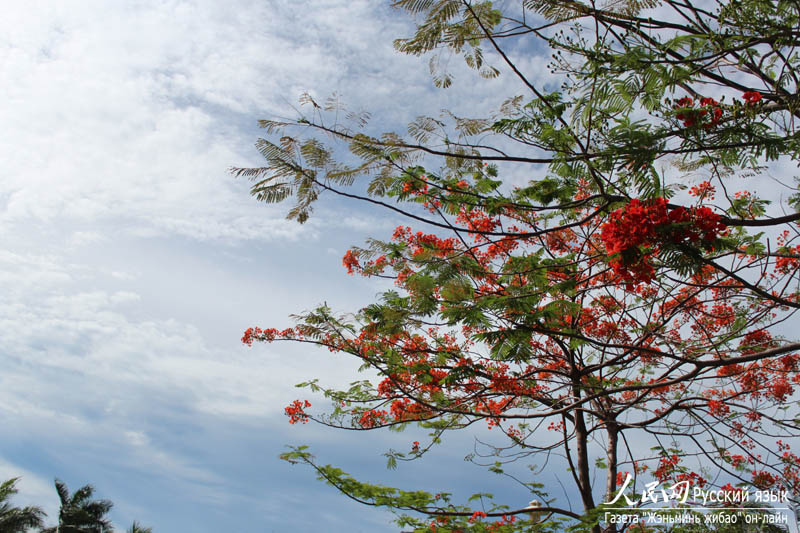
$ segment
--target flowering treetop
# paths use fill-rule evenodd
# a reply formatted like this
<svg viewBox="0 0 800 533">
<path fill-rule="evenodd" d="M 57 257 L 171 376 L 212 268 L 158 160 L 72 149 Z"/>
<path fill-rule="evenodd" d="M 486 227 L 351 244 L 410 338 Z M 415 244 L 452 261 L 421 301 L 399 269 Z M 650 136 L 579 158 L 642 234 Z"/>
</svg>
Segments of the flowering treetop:
<svg viewBox="0 0 800 533">
<path fill-rule="evenodd" d="M 388 239 L 348 250 L 342 262 L 348 274 L 392 279 L 396 287 L 354 315 L 338 315 L 325 305 L 303 316 L 290 329 L 248 328 L 243 343 L 287 341 L 316 344 L 357 358 L 381 377 L 339 392 L 312 381 L 305 385 L 333 401 L 330 412 L 319 415 L 305 398 L 285 408 L 291 423 L 313 420 L 333 427 L 366 430 L 415 424 L 431 430 L 430 442 L 413 441 L 406 452 L 389 452 L 390 462 L 420 459 L 450 431 L 465 429 L 482 420 L 497 436 L 504 461 L 527 461 L 536 454 L 559 454 L 584 511 L 569 510 L 534 482 L 525 484 L 530 494 L 547 502 L 536 511 L 476 496 L 484 507 L 455 503 L 449 494 L 401 490 L 357 481 L 337 468 L 321 465 L 301 446 L 283 458 L 311 465 L 323 479 L 356 500 L 405 512 L 398 522 L 432 530 L 563 530 L 567 525 L 615 532 L 618 526 L 598 522 L 598 510 L 622 487 L 635 491 L 651 480 L 735 489 L 736 482 L 800 495 L 800 461 L 793 451 L 800 428 L 794 418 L 800 347 L 783 326 L 799 308 L 800 254 L 796 185 L 783 182 L 780 198 L 761 190 L 767 167 L 797 157 L 797 16 L 788 2 L 731 1 L 712 11 L 690 3 L 629 1 L 602 8 L 590 3 L 528 0 L 501 12 L 491 3 L 454 0 L 398 0 L 394 5 L 423 17 L 415 36 L 396 45 L 412 55 L 450 49 L 488 78 L 500 72 L 485 65 L 483 48 L 519 82 L 524 95 L 510 98 L 493 119 L 454 119 L 455 136 L 436 137 L 444 122 L 423 116 L 409 126 L 409 137 L 366 135 L 364 116 L 349 124 L 327 121 L 325 107 L 304 96 L 313 112 L 293 122 L 266 121 L 261 124 L 281 141 L 259 140 L 266 167 L 234 171 L 254 180 L 253 195 L 264 201 L 297 200 L 289 216 L 303 222 L 322 193 L 340 194 L 377 204 L 407 219 Z M 545 91 L 510 56 L 510 41 L 543 38 L 554 51 L 552 67 L 567 80 L 560 92 Z M 316 133 L 347 143 L 357 162 L 341 164 Z M 502 178 L 511 164 L 529 168 L 530 182 L 513 187 Z M 365 189 L 347 189 L 360 177 L 371 178 Z M 450 85 L 449 73 L 436 71 L 438 84 Z M 605 481 L 600 488 L 592 483 L 599 473 Z"/>
</svg>

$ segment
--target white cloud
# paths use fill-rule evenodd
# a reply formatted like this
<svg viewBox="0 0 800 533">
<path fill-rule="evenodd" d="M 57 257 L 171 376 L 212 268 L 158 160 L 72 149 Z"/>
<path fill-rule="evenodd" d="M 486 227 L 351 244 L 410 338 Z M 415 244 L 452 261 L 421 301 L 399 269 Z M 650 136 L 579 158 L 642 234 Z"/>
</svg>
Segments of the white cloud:
<svg viewBox="0 0 800 533">
<path fill-rule="evenodd" d="M 39 10 L 17 6 L 9 9 L 0 25 L 6 37 L 0 46 L 0 68 L 5 79 L 14 80 L 0 115 L 6 127 L 6 139 L 0 139 L 0 154 L 8 163 L 0 193 L 0 221 L 19 224 L 30 218 L 53 222 L 58 216 L 91 221 L 130 221 L 136 231 L 186 235 L 193 238 L 219 240 L 289 238 L 309 230 L 283 221 L 283 209 L 266 209 L 251 202 L 225 170 L 231 165 L 258 163 L 249 153 L 253 135 L 240 127 L 243 119 L 252 125 L 260 113 L 286 109 L 293 88 L 343 81 L 355 54 L 371 54 L 360 39 L 344 31 L 345 21 L 372 14 L 368 2 L 354 2 L 346 8 L 320 2 L 303 11 L 303 25 L 291 22 L 299 16 L 295 4 L 266 6 L 243 2 L 235 6 L 213 2 L 147 2 L 120 5 L 103 2 L 64 3 Z"/>
<path fill-rule="evenodd" d="M 173 318 L 143 319 L 136 316 L 154 316 L 147 309 L 155 304 L 133 290 L 80 290 L 76 280 L 83 278 L 99 283 L 103 269 L 73 266 L 65 258 L 18 255 L 7 253 L 0 254 L 1 273 L 0 287 L 7 296 L 0 304 L 0 352 L 5 354 L 7 384 L 0 393 L 0 411 L 12 411 L 18 416 L 25 416 L 32 425 L 37 418 L 44 426 L 54 423 L 65 413 L 75 417 L 81 431 L 92 421 L 77 414 L 87 405 L 112 406 L 108 417 L 144 411 L 153 407 L 141 394 L 165 395 L 185 407 L 209 414 L 261 419 L 279 413 L 295 394 L 293 385 L 308 378 L 306 362 L 310 356 L 298 358 L 299 349 L 284 345 L 247 349 L 238 344 L 238 337 L 214 340 L 193 323 Z M 314 355 L 316 370 L 339 384 L 345 383 L 357 365 L 343 365 L 324 351 Z M 111 272 L 111 285 L 126 280 Z M 284 310 L 276 309 L 278 315 L 291 313 L 290 301 Z M 37 366 L 37 373 L 30 373 L 31 363 Z M 13 291 L 14 287 L 28 287 L 23 291 Z M 38 297 L 32 301 L 34 291 L 39 291 Z M 241 322 L 242 331 L 249 324 Z"/>
</svg>

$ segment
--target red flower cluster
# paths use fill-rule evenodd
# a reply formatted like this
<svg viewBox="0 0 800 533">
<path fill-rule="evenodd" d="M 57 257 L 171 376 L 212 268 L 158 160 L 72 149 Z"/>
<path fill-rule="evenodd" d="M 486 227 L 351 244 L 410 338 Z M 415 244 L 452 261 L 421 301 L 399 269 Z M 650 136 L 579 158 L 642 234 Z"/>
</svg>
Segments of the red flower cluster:
<svg viewBox="0 0 800 533">
<path fill-rule="evenodd" d="M 726 226 L 720 222 L 720 216 L 707 207 L 692 208 L 690 211 L 682 207 L 668 209 L 666 198 L 657 198 L 646 202 L 634 199 L 625 207 L 611 213 L 607 221 L 601 228 L 601 236 L 615 273 L 625 282 L 628 290 L 633 290 L 634 285 L 641 283 L 648 283 L 654 279 L 655 274 L 652 264 L 652 256 L 658 253 L 662 244 L 670 242 L 674 243 L 687 242 L 709 248 L 719 235 L 725 231 Z"/>
<path fill-rule="evenodd" d="M 309 420 L 309 416 L 304 411 L 304 409 L 310 407 L 311 403 L 307 401 L 294 400 L 290 405 L 285 408 L 285 413 L 290 419 L 290 424 L 294 424 L 298 422 L 305 424 Z"/>
<path fill-rule="evenodd" d="M 249 328 L 245 331 L 241 341 L 250 347 L 254 341 L 271 342 L 275 341 L 276 339 L 282 339 L 284 340 L 302 337 L 301 333 L 293 328 L 287 328 L 283 330 L 278 330 L 275 328 L 268 328 L 263 330 L 259 327 Z"/>
<path fill-rule="evenodd" d="M 344 256 L 342 260 L 342 264 L 347 270 L 348 274 L 352 274 L 357 271 L 361 269 L 358 258 L 356 254 L 354 254 L 352 250 L 348 250 Z"/>
<path fill-rule="evenodd" d="M 406 194 L 419 195 L 426 193 L 429 188 L 426 178 L 423 174 L 419 179 L 414 179 L 403 184 L 402 192 Z"/>
<path fill-rule="evenodd" d="M 789 255 L 776 257 L 775 262 L 775 272 L 782 274 L 787 274 L 800 268 L 800 245 L 798 245 L 788 250 Z"/>
<path fill-rule="evenodd" d="M 654 475 L 660 482 L 663 482 L 670 478 L 682 459 L 677 455 L 674 454 L 668 457 L 663 457 L 660 459 L 658 468 L 655 470 Z"/>
<path fill-rule="evenodd" d="M 692 486 L 702 487 L 706 485 L 707 481 L 705 479 L 695 472 L 691 472 L 687 473 L 680 473 L 675 476 L 675 480 L 680 483 L 686 481 Z"/>
<path fill-rule="evenodd" d="M 430 415 L 430 410 L 421 404 L 414 402 L 406 397 L 402 399 L 394 400 L 391 405 L 390 409 L 392 417 L 396 421 L 420 420 Z"/>
<path fill-rule="evenodd" d="M 241 342 L 249 346 L 251 346 L 256 337 L 262 335 L 262 330 L 257 327 L 255 328 L 248 328 L 244 333 L 242 339 L 241 337 Z"/>
<path fill-rule="evenodd" d="M 708 406 L 709 414 L 717 418 L 722 418 L 726 416 L 730 413 L 730 407 L 726 404 L 721 401 L 715 400 L 709 400 L 707 406 Z"/>
<path fill-rule="evenodd" d="M 676 102 L 673 108 L 680 111 L 675 115 L 677 119 L 682 121 L 685 127 L 691 127 L 705 120 L 705 116 L 710 119 L 703 125 L 705 129 L 709 129 L 715 126 L 720 122 L 722 115 L 722 110 L 719 106 L 719 102 L 712 98 L 708 97 L 701 98 L 699 102 L 699 108 L 694 109 L 694 100 L 689 97 L 683 97 Z"/>
<path fill-rule="evenodd" d="M 713 200 L 715 195 L 716 190 L 714 186 L 708 181 L 704 181 L 699 184 L 691 187 L 689 191 L 689 195 L 697 197 L 701 199 Z"/>
<path fill-rule="evenodd" d="M 752 473 L 752 483 L 756 488 L 764 490 L 769 489 L 775 485 L 778 480 L 776 476 L 768 472 L 764 471 L 760 471 L 754 470 Z"/>
<path fill-rule="evenodd" d="M 761 93 L 754 91 L 747 91 L 742 95 L 742 99 L 746 101 L 749 105 L 753 105 L 760 101 L 762 97 Z"/>
<path fill-rule="evenodd" d="M 505 514 L 501 516 L 501 519 L 494 522 L 487 527 L 487 531 L 493 532 L 499 530 L 502 526 L 509 525 L 513 524 L 516 520 L 516 516 L 512 515 L 505 515 Z"/>
<path fill-rule="evenodd" d="M 705 245 L 709 245 L 720 235 L 726 232 L 727 226 L 721 222 L 721 216 L 709 208 L 704 206 L 698 208 L 694 208 L 687 214 L 686 210 L 682 208 L 675 210 L 681 212 L 687 222 L 689 222 L 689 226 L 681 229 L 676 233 L 680 235 L 677 241 L 684 240 L 688 240 L 694 243 L 701 241 Z"/>
<path fill-rule="evenodd" d="M 380 410 L 370 409 L 362 413 L 357 424 L 363 428 L 372 428 L 380 426 L 388 422 L 386 417 L 388 411 L 384 410 Z"/>
<path fill-rule="evenodd" d="M 758 329 L 747 333 L 742 339 L 739 346 L 743 355 L 748 355 L 757 353 L 764 350 L 776 347 L 777 345 L 773 340 L 773 338 L 770 332 L 764 329 Z"/>
</svg>

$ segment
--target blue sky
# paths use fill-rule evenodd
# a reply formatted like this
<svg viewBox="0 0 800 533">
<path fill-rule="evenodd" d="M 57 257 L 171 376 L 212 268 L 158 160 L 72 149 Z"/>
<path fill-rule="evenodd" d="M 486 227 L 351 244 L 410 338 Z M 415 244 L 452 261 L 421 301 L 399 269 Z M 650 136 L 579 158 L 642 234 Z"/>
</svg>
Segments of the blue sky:
<svg viewBox="0 0 800 533">
<path fill-rule="evenodd" d="M 335 386 L 357 379 L 355 362 L 328 353 L 284 344 L 246 348 L 238 340 L 248 326 L 289 326 L 288 316 L 324 301 L 344 312 L 369 302 L 381 288 L 372 281 L 349 277 L 340 266 L 344 250 L 368 237 L 387 235 L 397 222 L 385 213 L 327 198 L 304 227 L 284 219 L 288 205 L 260 205 L 248 195 L 248 183 L 228 176 L 228 167 L 258 165 L 256 119 L 292 115 L 297 98 L 305 90 L 322 99 L 335 90 L 355 106 L 373 111 L 375 132 L 400 130 L 420 113 L 437 115 L 442 108 L 479 116 L 519 90 L 510 77 L 477 84 L 464 72 L 446 93 L 432 87 L 426 61 L 394 53 L 391 39 L 410 33 L 414 22 L 376 0 L 242 1 L 66 1 L 6 3 L 0 23 L 0 73 L 3 79 L 0 200 L 0 427 L 0 479 L 22 475 L 17 503 L 43 505 L 53 523 L 58 508 L 52 478 L 61 477 L 73 490 L 89 482 L 116 505 L 111 515 L 120 530 L 136 519 L 160 532 L 264 531 L 313 530 L 324 524 L 326 531 L 391 531 L 388 513 L 353 504 L 315 480 L 311 472 L 277 460 L 285 444 L 310 444 L 319 458 L 370 480 L 434 490 L 497 491 L 513 506 L 527 505 L 528 495 L 462 461 L 472 448 L 472 436 L 459 437 L 421 464 L 388 472 L 381 454 L 391 447 L 406 449 L 416 434 L 337 433 L 311 426 L 289 427 L 282 407 L 303 394 L 292 385 L 316 376 Z M 521 59 L 530 72 L 546 73 L 543 57 L 530 54 Z"/>
</svg>

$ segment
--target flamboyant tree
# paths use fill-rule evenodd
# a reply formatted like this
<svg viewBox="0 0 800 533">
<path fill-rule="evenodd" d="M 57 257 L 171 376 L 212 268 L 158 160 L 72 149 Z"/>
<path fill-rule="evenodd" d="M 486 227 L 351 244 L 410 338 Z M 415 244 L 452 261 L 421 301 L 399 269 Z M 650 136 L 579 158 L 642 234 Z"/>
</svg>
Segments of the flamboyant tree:
<svg viewBox="0 0 800 533">
<path fill-rule="evenodd" d="M 539 509 L 490 501 L 454 502 L 450 494 L 397 489 L 356 480 L 337 468 L 320 464 L 304 447 L 294 449 L 282 458 L 312 466 L 321 478 L 354 499 L 400 512 L 399 524 L 439 530 L 619 530 L 598 519 L 602 504 L 626 496 L 634 503 L 650 481 L 734 491 L 740 486 L 786 492 L 795 503 L 800 495 L 800 458 L 793 452 L 800 429 L 796 411 L 800 358 L 790 322 L 798 306 L 800 197 L 792 174 L 800 145 L 797 47 L 800 43 L 800 6 L 792 1 L 733 0 L 721 3 L 671 0 L 570 1 L 397 0 L 393 5 L 418 17 L 417 33 L 394 43 L 400 52 L 431 56 L 435 84 L 446 88 L 453 80 L 436 59 L 442 54 L 461 55 L 482 77 L 514 76 L 520 85 L 492 118 L 418 117 L 405 135 L 371 133 L 366 116 L 341 112 L 335 100 L 321 106 L 307 95 L 301 100 L 311 111 L 294 121 L 262 121 L 271 138 L 257 141 L 267 165 L 233 170 L 255 181 L 251 192 L 261 201 L 297 200 L 288 217 L 305 222 L 316 199 L 326 192 L 372 202 L 408 219 L 391 236 L 348 251 L 342 262 L 350 274 L 392 279 L 397 287 L 354 315 L 338 314 L 325 305 L 300 317 L 292 328 L 248 328 L 243 342 L 298 341 L 353 355 L 380 379 L 358 381 L 348 390 L 332 390 L 314 381 L 305 384 L 333 402 L 327 414 L 312 408 L 308 398 L 299 399 L 285 409 L 291 423 L 313 420 L 330 426 L 368 430 L 416 424 L 430 431 L 431 439 L 390 454 L 390 461 L 419 459 L 449 433 L 482 421 L 497 434 L 495 472 L 507 461 L 533 462 L 538 455 L 561 457 L 561 482 L 570 482 L 584 509 L 571 512 L 544 487 L 523 479 Z M 550 74 L 518 67 L 520 56 L 544 44 L 553 52 Z M 352 156 L 335 158 L 337 141 L 348 145 Z M 522 168 L 530 179 L 513 183 Z"/>
</svg>

